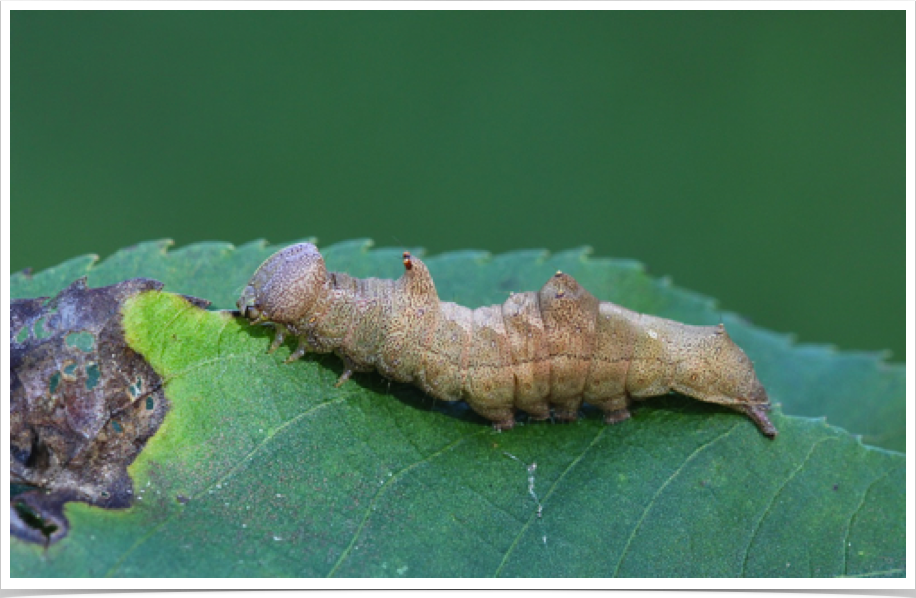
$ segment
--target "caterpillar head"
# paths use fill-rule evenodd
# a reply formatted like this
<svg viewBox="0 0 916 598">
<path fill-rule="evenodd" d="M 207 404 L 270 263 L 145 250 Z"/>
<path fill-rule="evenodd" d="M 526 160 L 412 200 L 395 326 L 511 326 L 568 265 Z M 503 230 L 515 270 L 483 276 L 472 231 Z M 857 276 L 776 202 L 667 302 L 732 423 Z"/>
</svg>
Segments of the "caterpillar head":
<svg viewBox="0 0 916 598">
<path fill-rule="evenodd" d="M 288 325 L 292 325 L 304 319 L 320 294 L 324 292 L 327 278 L 327 273 L 323 258 L 312 243 L 301 243 L 286 248 L 274 254 L 263 263 L 254 274 L 237 302 L 237 306 L 242 315 L 253 323 L 271 322 Z"/>
</svg>

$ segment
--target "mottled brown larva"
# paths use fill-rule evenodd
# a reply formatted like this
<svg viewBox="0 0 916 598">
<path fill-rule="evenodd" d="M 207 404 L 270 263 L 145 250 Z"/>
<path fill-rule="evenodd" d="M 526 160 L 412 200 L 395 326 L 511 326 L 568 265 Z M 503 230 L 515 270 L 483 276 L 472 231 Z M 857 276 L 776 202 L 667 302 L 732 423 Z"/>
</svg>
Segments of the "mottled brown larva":
<svg viewBox="0 0 916 598">
<path fill-rule="evenodd" d="M 556 418 L 575 421 L 583 401 L 602 409 L 608 424 L 628 419 L 631 402 L 674 391 L 702 401 L 724 405 L 750 417 L 764 435 L 773 438 L 778 432 L 766 416 L 770 402 L 745 353 L 731 340 L 723 326 L 693 326 L 636 312 L 595 298 L 571 276 L 558 272 L 537 292 L 514 293 L 504 304 L 471 309 L 440 300 L 425 263 L 405 252 L 405 273 L 398 279 L 357 279 L 344 273 L 328 272 L 315 245 L 304 243 L 288 247 L 272 255 L 256 271 L 237 303 L 241 314 L 255 324 L 272 323 L 277 331 L 270 352 L 279 347 L 288 334 L 299 338 L 299 345 L 287 361 L 295 361 L 307 351 L 339 354 L 345 365 L 338 386 L 355 372 L 376 370 L 389 379 L 414 384 L 435 398 L 447 401 L 463 400 L 500 430 L 513 428 L 516 409 L 525 411 L 534 419 Z"/>
</svg>

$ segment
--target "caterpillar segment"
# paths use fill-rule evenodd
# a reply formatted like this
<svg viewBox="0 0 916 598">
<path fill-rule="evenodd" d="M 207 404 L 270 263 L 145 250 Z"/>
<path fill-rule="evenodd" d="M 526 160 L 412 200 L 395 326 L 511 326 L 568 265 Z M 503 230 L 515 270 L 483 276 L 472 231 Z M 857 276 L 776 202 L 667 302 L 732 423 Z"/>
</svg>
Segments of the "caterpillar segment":
<svg viewBox="0 0 916 598">
<path fill-rule="evenodd" d="M 345 364 L 338 386 L 355 373 L 376 370 L 390 380 L 414 384 L 433 397 L 445 401 L 463 401 L 499 429 L 512 429 L 517 409 L 536 419 L 576 420 L 583 401 L 601 409 L 608 424 L 629 419 L 632 402 L 674 391 L 701 401 L 723 405 L 748 416 L 765 436 L 773 438 L 778 432 L 768 418 L 769 399 L 745 353 L 730 338 L 723 326 L 693 326 L 633 311 L 609 302 L 600 301 L 569 275 L 558 271 L 539 291 L 512 294 L 503 304 L 473 309 L 439 300 L 431 274 L 422 260 L 404 252 L 404 273 L 399 279 L 355 278 L 344 273 L 328 272 L 316 246 L 305 242 L 283 249 L 266 260 L 255 273 L 237 303 L 240 313 L 253 324 L 272 324 L 277 331 L 269 350 L 276 350 L 289 335 L 299 338 L 299 345 L 286 361 L 295 361 L 307 351 L 338 354 Z"/>
</svg>

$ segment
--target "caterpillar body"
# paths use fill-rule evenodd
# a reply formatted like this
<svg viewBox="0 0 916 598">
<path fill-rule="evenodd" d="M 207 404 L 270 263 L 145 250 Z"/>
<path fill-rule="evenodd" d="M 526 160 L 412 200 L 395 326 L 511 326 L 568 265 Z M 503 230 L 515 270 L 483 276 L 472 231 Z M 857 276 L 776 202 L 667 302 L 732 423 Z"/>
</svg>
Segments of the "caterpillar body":
<svg viewBox="0 0 916 598">
<path fill-rule="evenodd" d="M 298 338 L 299 345 L 286 362 L 297 360 L 307 351 L 338 354 L 345 364 L 338 386 L 355 372 L 377 370 L 388 379 L 414 384 L 433 397 L 446 401 L 463 400 L 498 429 L 512 429 L 517 409 L 540 421 L 554 415 L 558 420 L 575 421 L 583 401 L 601 409 L 607 424 L 629 419 L 631 402 L 674 391 L 702 401 L 724 405 L 748 416 L 766 436 L 773 438 L 778 432 L 768 418 L 769 399 L 747 356 L 729 337 L 723 326 L 694 326 L 636 312 L 595 298 L 570 275 L 558 271 L 539 291 L 513 294 L 502 304 L 473 309 L 440 300 L 427 266 L 418 258 L 404 252 L 405 271 L 399 279 L 355 278 L 344 273 L 328 272 L 316 246 L 305 242 L 278 251 L 259 267 L 237 301 L 238 310 L 253 324 L 273 324 L 277 333 L 268 351 L 275 351 L 289 334 Z"/>
</svg>

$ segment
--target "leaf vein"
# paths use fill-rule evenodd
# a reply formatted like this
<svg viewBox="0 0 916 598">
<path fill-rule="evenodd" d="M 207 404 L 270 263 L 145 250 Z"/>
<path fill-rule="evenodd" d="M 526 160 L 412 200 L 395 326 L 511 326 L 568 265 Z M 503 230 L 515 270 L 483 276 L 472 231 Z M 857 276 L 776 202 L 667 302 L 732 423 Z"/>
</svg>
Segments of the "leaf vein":
<svg viewBox="0 0 916 598">
<path fill-rule="evenodd" d="M 368 521 L 374 506 L 383 492 L 387 490 L 391 485 L 405 474 L 420 465 L 428 462 L 454 448 L 469 439 L 482 433 L 485 429 L 467 436 L 463 436 L 433 453 L 405 467 L 391 476 L 378 488 L 367 506 L 359 525 L 347 546 L 327 575 L 328 578 L 333 577 L 350 554 Z"/>
<path fill-rule="evenodd" d="M 790 481 L 802 470 L 809 460 L 818 446 L 828 441 L 836 441 L 837 437 L 827 437 L 815 442 L 811 447 L 805 457 L 783 482 L 773 495 L 768 504 L 757 521 L 752 532 L 745 550 L 741 571 L 741 577 L 745 577 L 751 548 L 764 520 L 771 510 L 776 501 Z"/>
<path fill-rule="evenodd" d="M 631 544 L 647 515 L 654 505 L 661 494 L 665 489 L 683 470 L 692 461 L 702 452 L 714 444 L 730 435 L 733 431 L 739 427 L 740 423 L 735 423 L 729 429 L 702 445 L 696 448 L 668 478 L 659 488 L 654 495 L 643 511 L 627 540 L 621 553 L 611 577 L 617 577 L 621 566 L 629 550 Z"/>
<path fill-rule="evenodd" d="M 864 573 L 855 575 L 848 575 L 838 576 L 841 578 L 866 578 L 882 576 L 902 574 L 905 576 L 906 570 L 905 568 L 894 568 L 896 569 L 891 569 Z"/>
<path fill-rule="evenodd" d="M 168 330 L 187 312 L 196 308 L 192 304 L 188 303 L 178 310 L 177 310 L 171 319 L 161 327 L 162 333 L 160 336 L 162 346 L 159 353 L 158 361 L 163 362 L 163 357 L 167 349 L 173 346 L 172 343 L 166 342 L 166 335 L 168 334 Z"/>
<path fill-rule="evenodd" d="M 580 454 L 577 458 L 570 462 L 566 468 L 555 480 L 541 502 L 542 505 L 546 504 L 552 494 L 562 480 L 584 457 L 594 446 L 604 434 L 608 426 L 603 426 L 591 442 Z M 516 535 L 512 543 L 504 555 L 502 560 L 493 575 L 493 577 L 498 577 L 506 564 L 510 556 L 517 546 L 521 538 L 533 522 L 536 515 L 536 511 L 530 515 L 528 519 Z"/>
<path fill-rule="evenodd" d="M 225 481 L 281 431 L 308 415 L 333 404 L 343 402 L 348 397 L 344 396 L 318 405 L 304 411 L 268 432 L 264 439 L 222 475 L 200 489 L 193 497 L 196 500 L 208 490 Z M 117 571 L 125 561 L 127 557 L 151 538 L 164 526 L 184 514 L 183 510 L 174 511 L 146 534 L 137 540 L 131 547 L 126 550 L 105 575 L 105 577 L 113 577 Z"/>
<path fill-rule="evenodd" d="M 875 478 L 864 491 L 857 507 L 850 517 L 844 537 L 843 545 L 844 551 L 843 576 L 848 577 L 848 561 L 850 545 L 849 538 L 851 532 L 851 528 L 858 515 L 864 506 L 867 497 L 871 490 L 877 483 L 885 478 L 891 473 L 898 470 L 900 468 L 890 468 L 881 475 Z"/>
</svg>

